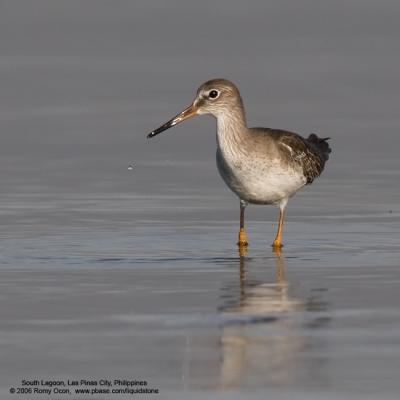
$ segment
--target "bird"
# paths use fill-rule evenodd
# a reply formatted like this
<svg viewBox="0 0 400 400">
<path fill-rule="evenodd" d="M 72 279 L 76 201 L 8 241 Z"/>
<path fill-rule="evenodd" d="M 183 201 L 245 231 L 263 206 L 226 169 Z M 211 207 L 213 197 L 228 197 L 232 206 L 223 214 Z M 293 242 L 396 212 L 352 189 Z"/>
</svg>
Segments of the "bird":
<svg viewBox="0 0 400 400">
<path fill-rule="evenodd" d="M 283 247 L 282 234 L 285 212 L 289 199 L 301 188 L 312 183 L 315 179 L 320 176 L 331 151 L 328 141 L 330 137 L 322 138 L 313 133 L 306 138 L 296 133 L 280 129 L 257 127 L 249 128 L 247 125 L 245 111 L 241 95 L 236 85 L 227 79 L 212 79 L 202 84 L 198 89 L 194 100 L 190 105 L 170 120 L 148 134 L 147 138 L 151 138 L 168 129 L 182 122 L 198 115 L 209 114 L 215 117 L 217 124 L 217 142 L 216 161 L 218 170 L 224 182 L 239 199 L 240 209 L 240 216 L 238 240 L 237 245 L 241 248 L 248 246 L 248 238 L 245 230 L 244 219 L 245 210 L 248 204 L 269 205 L 275 205 L 279 207 L 279 217 L 276 235 L 272 245 L 273 249 L 279 250 Z"/>
</svg>

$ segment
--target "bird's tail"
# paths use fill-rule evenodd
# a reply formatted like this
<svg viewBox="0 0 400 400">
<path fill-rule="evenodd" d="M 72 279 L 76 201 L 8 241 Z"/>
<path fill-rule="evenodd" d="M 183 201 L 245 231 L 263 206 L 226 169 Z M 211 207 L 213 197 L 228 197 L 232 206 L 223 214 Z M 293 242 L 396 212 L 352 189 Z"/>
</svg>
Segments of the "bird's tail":
<svg viewBox="0 0 400 400">
<path fill-rule="evenodd" d="M 317 134 L 311 133 L 307 139 L 308 142 L 312 144 L 323 158 L 326 162 L 329 158 L 329 154 L 331 153 L 331 149 L 328 142 L 326 142 L 330 139 L 329 137 L 325 138 L 321 138 L 316 135 Z"/>
</svg>

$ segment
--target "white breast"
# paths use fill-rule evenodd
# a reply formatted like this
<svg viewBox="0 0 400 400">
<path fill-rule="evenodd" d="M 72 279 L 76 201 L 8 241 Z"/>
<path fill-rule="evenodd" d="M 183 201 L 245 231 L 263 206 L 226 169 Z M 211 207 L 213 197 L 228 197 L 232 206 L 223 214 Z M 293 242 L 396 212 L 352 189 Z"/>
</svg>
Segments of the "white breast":
<svg viewBox="0 0 400 400">
<path fill-rule="evenodd" d="M 300 170 L 295 170 L 288 167 L 278 160 L 272 160 L 265 157 L 252 157 L 251 155 L 239 152 L 232 152 L 228 150 L 219 148 L 217 151 L 217 165 L 221 176 L 230 189 L 242 199 L 251 203 L 270 204 L 278 203 L 283 199 L 291 197 L 296 191 L 306 184 L 306 179 Z"/>
<path fill-rule="evenodd" d="M 249 138 L 246 134 L 246 127 L 230 116 L 222 115 L 217 118 L 217 165 L 221 176 L 231 190 L 241 198 L 251 203 L 268 204 L 279 203 L 282 199 L 287 199 L 306 184 L 306 179 L 300 167 L 285 164 L 284 160 L 278 158 L 276 152 L 269 155 L 265 148 L 261 149 L 257 148 L 257 144 L 253 142 L 253 146 L 249 146 Z"/>
</svg>

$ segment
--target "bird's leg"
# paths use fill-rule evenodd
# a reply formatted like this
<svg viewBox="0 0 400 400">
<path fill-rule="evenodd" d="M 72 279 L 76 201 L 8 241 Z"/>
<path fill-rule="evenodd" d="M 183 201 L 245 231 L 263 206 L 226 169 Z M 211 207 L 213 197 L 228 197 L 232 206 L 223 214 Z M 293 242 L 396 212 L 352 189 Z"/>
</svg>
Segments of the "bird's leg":
<svg viewBox="0 0 400 400">
<path fill-rule="evenodd" d="M 275 249 L 280 249 L 282 246 L 283 248 L 282 241 L 282 231 L 284 216 L 284 212 L 283 212 L 280 210 L 279 220 L 277 233 L 274 241 L 273 242 L 272 247 Z"/>
<path fill-rule="evenodd" d="M 244 200 L 240 200 L 240 227 L 239 232 L 237 245 L 240 247 L 244 247 L 248 246 L 247 236 L 244 227 L 244 212 L 246 207 L 248 203 Z"/>
<path fill-rule="evenodd" d="M 283 247 L 282 240 L 282 231 L 284 220 L 284 214 L 287 202 L 287 200 L 284 201 L 280 203 L 280 212 L 279 217 L 278 228 L 277 233 L 275 239 L 272 244 L 272 246 L 274 249 L 279 249 Z"/>
</svg>

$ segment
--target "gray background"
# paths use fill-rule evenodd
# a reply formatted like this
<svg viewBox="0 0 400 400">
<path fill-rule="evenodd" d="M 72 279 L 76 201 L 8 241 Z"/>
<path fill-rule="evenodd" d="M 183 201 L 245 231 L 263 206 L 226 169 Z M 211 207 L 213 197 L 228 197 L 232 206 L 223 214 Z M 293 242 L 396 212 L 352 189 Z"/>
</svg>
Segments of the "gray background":
<svg viewBox="0 0 400 400">
<path fill-rule="evenodd" d="M 400 3 L 396 1 L 198 1 L 39 1 L 0 1 L 0 283 L 0 394 L 7 399 L 9 387 L 26 377 L 144 377 L 163 389 L 165 398 L 208 398 L 314 398 L 398 398 L 400 313 L 398 309 L 399 277 L 399 137 Z M 239 203 L 220 180 L 215 167 L 215 122 L 209 117 L 195 118 L 149 141 L 145 135 L 188 105 L 202 81 L 220 76 L 237 83 L 245 103 L 249 125 L 276 127 L 307 135 L 312 132 L 331 137 L 332 156 L 321 179 L 295 196 L 289 204 L 283 260 L 272 254 L 269 245 L 274 235 L 277 212 L 273 207 L 249 207 L 247 215 L 251 246 L 248 257 L 239 259 L 235 247 Z M 286 263 L 286 282 L 277 282 L 274 274 Z"/>
<path fill-rule="evenodd" d="M 198 86 L 205 80 L 216 77 L 225 77 L 234 81 L 240 88 L 246 105 L 249 125 L 277 127 L 305 134 L 316 132 L 323 136 L 331 136 L 335 152 L 326 174 L 339 177 L 397 167 L 398 109 L 398 73 L 400 61 L 398 20 L 400 7 L 396 1 L 337 1 L 318 2 L 312 1 L 252 2 L 248 5 L 233 1 L 199 2 L 62 1 L 1 2 L 0 42 L 2 87 L 0 98 L 2 144 L 1 149 L 2 190 L 7 192 L 15 180 L 15 174 L 41 187 L 56 174 L 60 191 L 72 184 L 86 191 L 89 177 L 91 182 L 103 174 L 112 174 L 114 180 L 122 181 L 117 191 L 133 189 L 129 186 L 137 177 L 122 175 L 126 166 L 132 161 L 143 171 L 148 162 L 214 162 L 214 123 L 210 117 L 202 117 L 180 126 L 148 143 L 144 135 L 176 113 L 191 101 Z M 214 168 L 206 176 L 184 169 L 177 178 L 188 178 L 202 191 L 221 184 Z M 228 195 L 227 188 L 212 193 Z M 370 199 L 377 204 L 382 193 Z M 55 188 L 52 181 L 47 189 L 52 192 Z M 135 190 L 144 190 L 144 181 Z M 168 185 L 171 179 L 164 179 L 161 184 Z M 81 173 L 74 174 L 78 166 Z"/>
</svg>

